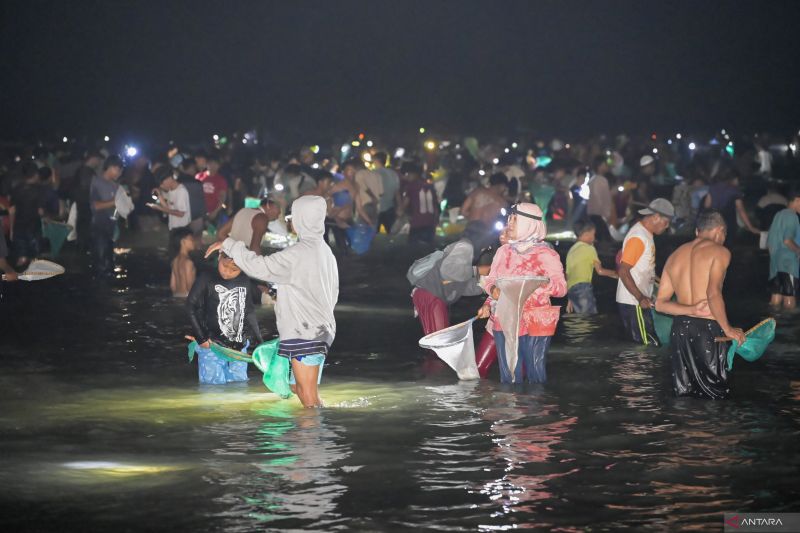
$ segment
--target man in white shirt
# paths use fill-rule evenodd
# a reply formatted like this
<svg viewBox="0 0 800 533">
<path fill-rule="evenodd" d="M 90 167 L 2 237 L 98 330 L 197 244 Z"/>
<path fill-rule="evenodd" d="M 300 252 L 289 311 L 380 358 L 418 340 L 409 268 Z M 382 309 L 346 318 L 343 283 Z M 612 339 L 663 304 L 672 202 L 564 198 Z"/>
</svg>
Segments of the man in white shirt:
<svg viewBox="0 0 800 533">
<path fill-rule="evenodd" d="M 594 174 L 588 183 L 590 194 L 587 204 L 586 212 L 591 221 L 595 224 L 597 239 L 603 241 L 611 241 L 608 225 L 616 225 L 617 219 L 616 210 L 613 204 L 609 182 L 605 175 L 609 172 L 607 160 L 605 156 L 601 155 L 596 157 L 593 166 Z"/>
<path fill-rule="evenodd" d="M 363 209 L 363 215 L 359 216 L 361 222 L 373 227 L 377 226 L 380 209 L 380 204 L 381 198 L 384 192 L 382 175 L 377 172 L 364 168 L 360 168 L 355 175 L 355 180 Z"/>
<path fill-rule="evenodd" d="M 159 187 L 155 192 L 158 196 L 159 200 L 159 204 L 147 204 L 152 208 L 168 215 L 168 227 L 170 231 L 183 227 L 189 226 L 191 219 L 189 193 L 185 186 L 177 182 L 174 176 L 174 170 L 168 166 L 164 166 L 159 168 L 156 172 L 156 178 L 159 183 Z"/>
</svg>

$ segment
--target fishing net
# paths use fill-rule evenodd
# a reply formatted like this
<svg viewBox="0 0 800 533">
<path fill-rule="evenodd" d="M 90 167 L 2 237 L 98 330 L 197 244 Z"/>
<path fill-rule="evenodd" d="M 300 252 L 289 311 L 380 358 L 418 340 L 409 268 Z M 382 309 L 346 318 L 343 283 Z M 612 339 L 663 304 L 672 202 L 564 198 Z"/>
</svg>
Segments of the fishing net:
<svg viewBox="0 0 800 533">
<path fill-rule="evenodd" d="M 65 271 L 64 267 L 56 263 L 46 260 L 38 259 L 31 262 L 26 270 L 17 276 L 19 280 L 28 281 L 36 281 L 50 278 L 64 273 Z"/>
<path fill-rule="evenodd" d="M 549 210 L 550 203 L 555 193 L 555 189 L 551 186 L 546 184 L 538 184 L 530 189 L 533 196 L 534 202 L 542 211 L 544 219 L 546 218 Z"/>
<path fill-rule="evenodd" d="M 419 343 L 421 347 L 433 350 L 442 360 L 456 372 L 460 380 L 474 380 L 480 378 L 476 363 L 472 330 L 472 324 L 475 318 L 430 334 L 420 339 Z"/>
<path fill-rule="evenodd" d="M 735 354 L 750 362 L 754 361 L 760 358 L 770 343 L 775 339 L 776 320 L 769 318 L 764 320 L 746 332 L 746 338 L 744 343 L 739 347 L 737 340 L 733 340 L 729 349 L 727 356 L 727 362 L 728 370 L 732 369 Z"/>
<path fill-rule="evenodd" d="M 252 358 L 255 366 L 262 372 L 263 376 L 262 381 L 267 389 L 284 399 L 288 398 L 293 394 L 289 382 L 290 366 L 290 362 L 288 358 L 279 356 L 278 351 L 280 340 L 276 338 L 260 345 L 254 350 Z"/>
<path fill-rule="evenodd" d="M 72 230 L 71 226 L 65 224 L 43 220 L 42 223 L 43 236 L 50 242 L 50 255 L 54 258 L 58 256 L 67 237 Z"/>
<path fill-rule="evenodd" d="M 513 381 L 518 359 L 518 346 L 520 318 L 526 301 L 536 289 L 540 287 L 542 283 L 550 280 L 546 277 L 536 276 L 526 276 L 518 277 L 497 278 L 495 285 L 500 289 L 500 297 L 496 305 L 495 315 L 501 324 L 505 339 L 505 362 L 500 357 L 500 364 L 506 364 Z"/>
<path fill-rule="evenodd" d="M 651 310 L 654 324 L 657 336 L 663 347 L 669 346 L 673 321 L 673 317 L 672 316 L 660 313 L 654 310 Z"/>
<path fill-rule="evenodd" d="M 253 358 L 248 354 L 222 345 L 213 341 L 210 341 L 210 350 L 216 355 L 230 361 L 237 362 L 243 362 L 248 363 L 253 362 Z M 196 341 L 192 341 L 188 346 L 188 357 L 190 362 L 192 362 L 196 351 L 199 346 Z"/>
</svg>

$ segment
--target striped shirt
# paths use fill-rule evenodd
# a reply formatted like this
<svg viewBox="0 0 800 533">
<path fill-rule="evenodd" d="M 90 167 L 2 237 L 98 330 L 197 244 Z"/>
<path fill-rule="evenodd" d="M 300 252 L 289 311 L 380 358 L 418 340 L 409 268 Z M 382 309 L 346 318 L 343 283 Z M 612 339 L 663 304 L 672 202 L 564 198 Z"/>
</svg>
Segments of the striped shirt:
<svg viewBox="0 0 800 533">
<path fill-rule="evenodd" d="M 328 355 L 328 346 L 324 341 L 314 340 L 292 339 L 286 340 L 281 340 L 279 346 L 278 355 L 284 357 L 291 358 L 308 355 L 319 354 Z"/>
</svg>

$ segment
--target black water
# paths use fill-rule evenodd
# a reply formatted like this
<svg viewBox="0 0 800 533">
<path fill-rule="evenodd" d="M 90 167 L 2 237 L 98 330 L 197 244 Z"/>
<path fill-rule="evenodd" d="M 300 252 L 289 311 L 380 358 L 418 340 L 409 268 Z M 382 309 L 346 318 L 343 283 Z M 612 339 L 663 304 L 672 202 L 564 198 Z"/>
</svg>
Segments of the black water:
<svg viewBox="0 0 800 533">
<path fill-rule="evenodd" d="M 510 388 L 491 380 L 463 382 L 415 346 L 421 331 L 412 316 L 403 273 L 411 258 L 399 247 L 388 247 L 382 254 L 341 260 L 342 296 L 337 315 L 339 331 L 326 371 L 321 394 L 328 407 L 316 413 L 301 410 L 296 400 L 282 401 L 265 391 L 254 371 L 247 385 L 211 387 L 197 385 L 196 367 L 188 362 L 182 338 L 189 328 L 182 306 L 168 296 L 165 252 L 134 242 L 132 253 L 118 256 L 119 279 L 104 283 L 90 281 L 75 258 L 65 257 L 69 272 L 57 279 L 14 286 L 0 344 L 0 527 L 5 531 L 50 531 L 479 530 L 530 528 L 569 530 L 673 529 L 684 528 L 721 529 L 723 511 L 797 511 L 800 506 L 798 439 L 800 435 L 800 366 L 797 317 L 779 315 L 777 339 L 764 358 L 752 364 L 737 360 L 732 377 L 733 398 L 715 402 L 671 397 L 667 351 L 637 347 L 624 340 L 613 312 L 613 284 L 602 279 L 598 287 L 601 309 L 611 313 L 594 319 L 563 318 L 551 347 L 547 385 Z M 746 327 L 766 316 L 765 256 L 744 246 L 735 256 L 725 291 L 734 322 Z M 452 319 L 466 318 L 480 303 L 472 300 L 456 307 Z M 258 311 L 265 331 L 275 328 L 270 310 Z"/>
</svg>

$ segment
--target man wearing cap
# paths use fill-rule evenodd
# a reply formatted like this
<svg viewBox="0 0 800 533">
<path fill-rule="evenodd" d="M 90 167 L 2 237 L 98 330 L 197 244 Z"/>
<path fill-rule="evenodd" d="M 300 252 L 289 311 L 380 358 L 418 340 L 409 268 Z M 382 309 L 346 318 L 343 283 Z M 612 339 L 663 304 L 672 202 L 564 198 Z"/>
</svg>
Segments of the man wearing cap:
<svg viewBox="0 0 800 533">
<path fill-rule="evenodd" d="M 624 327 L 636 342 L 646 345 L 660 346 L 655 329 L 651 309 L 655 278 L 655 247 L 653 236 L 661 234 L 668 228 L 674 215 L 674 207 L 667 199 L 658 198 L 649 203 L 648 207 L 639 211 L 645 217 L 631 228 L 625 238 L 617 271 L 619 276 L 616 298 Z"/>
<path fill-rule="evenodd" d="M 654 157 L 650 155 L 643 155 L 639 161 L 639 172 L 636 181 L 636 188 L 633 194 L 633 201 L 642 204 L 648 203 L 650 199 L 650 191 L 649 189 L 651 181 L 656 172 L 656 162 Z"/>
</svg>

